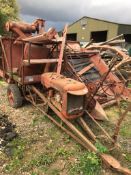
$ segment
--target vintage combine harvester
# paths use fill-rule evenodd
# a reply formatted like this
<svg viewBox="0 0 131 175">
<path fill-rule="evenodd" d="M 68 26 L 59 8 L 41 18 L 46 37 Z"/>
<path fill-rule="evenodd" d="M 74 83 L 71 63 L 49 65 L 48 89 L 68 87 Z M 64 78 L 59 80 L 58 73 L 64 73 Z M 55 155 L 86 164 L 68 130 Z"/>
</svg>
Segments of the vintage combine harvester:
<svg viewBox="0 0 131 175">
<path fill-rule="evenodd" d="M 100 125 L 94 118 L 103 119 L 107 119 L 107 118 L 98 98 L 96 98 L 100 89 L 105 83 L 116 82 L 115 86 L 112 87 L 112 92 L 109 85 L 108 92 L 117 94 L 121 92 L 123 97 L 125 96 L 129 98 L 129 91 L 121 85 L 119 79 L 115 77 L 107 66 L 102 67 L 104 63 L 96 51 L 92 51 L 82 50 L 77 43 L 66 41 L 67 26 L 65 26 L 62 37 L 59 37 L 55 29 L 51 28 L 46 32 L 44 28 L 45 21 L 41 19 L 37 19 L 34 23 L 30 24 L 19 22 L 8 22 L 6 25 L 6 30 L 10 32 L 10 35 L 5 37 L 0 37 L 0 75 L 8 84 L 7 94 L 9 102 L 12 107 L 16 108 L 21 106 L 23 98 L 30 102 L 53 122 L 70 136 L 73 138 L 85 148 L 89 150 L 97 153 L 106 164 L 125 174 L 131 174 L 131 172 L 127 169 L 122 167 L 116 159 L 109 155 L 100 153 L 95 146 L 95 144 L 97 137 L 88 125 L 89 117 L 97 125 L 106 136 L 109 141 L 114 142 L 108 133 Z M 59 119 L 59 120 L 53 117 L 47 113 L 48 107 L 52 109 Z M 64 125 L 60 124 L 62 120 Z M 103 86 L 103 91 L 107 91 L 104 88 Z M 120 85 L 118 86 L 118 81 Z"/>
</svg>

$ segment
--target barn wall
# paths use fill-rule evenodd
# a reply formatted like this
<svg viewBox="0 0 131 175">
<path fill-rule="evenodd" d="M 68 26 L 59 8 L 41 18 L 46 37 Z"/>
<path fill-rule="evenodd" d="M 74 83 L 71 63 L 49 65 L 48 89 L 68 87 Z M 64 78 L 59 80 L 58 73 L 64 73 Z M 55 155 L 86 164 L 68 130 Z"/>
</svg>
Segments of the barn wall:
<svg viewBox="0 0 131 175">
<path fill-rule="evenodd" d="M 112 23 L 108 22 L 95 19 L 85 17 L 77 21 L 68 27 L 68 33 L 77 33 L 77 40 L 82 42 L 86 42 L 90 40 L 91 32 L 98 31 L 108 31 L 107 35 L 107 39 L 110 39 L 114 37 L 118 34 L 118 24 L 114 23 Z M 84 20 L 86 24 L 83 29 L 81 24 L 81 20 Z"/>
</svg>

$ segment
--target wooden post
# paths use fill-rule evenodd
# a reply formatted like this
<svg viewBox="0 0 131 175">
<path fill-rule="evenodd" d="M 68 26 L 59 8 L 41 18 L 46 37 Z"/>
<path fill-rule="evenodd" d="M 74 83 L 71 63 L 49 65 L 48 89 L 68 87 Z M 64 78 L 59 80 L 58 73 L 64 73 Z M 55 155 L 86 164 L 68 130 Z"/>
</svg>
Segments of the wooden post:
<svg viewBox="0 0 131 175">
<path fill-rule="evenodd" d="M 57 68 L 57 74 L 60 74 L 61 73 L 62 61 L 64 53 L 64 51 L 66 40 L 67 29 L 68 25 L 66 25 L 63 32 L 63 38 L 61 46 L 59 58 Z"/>
</svg>

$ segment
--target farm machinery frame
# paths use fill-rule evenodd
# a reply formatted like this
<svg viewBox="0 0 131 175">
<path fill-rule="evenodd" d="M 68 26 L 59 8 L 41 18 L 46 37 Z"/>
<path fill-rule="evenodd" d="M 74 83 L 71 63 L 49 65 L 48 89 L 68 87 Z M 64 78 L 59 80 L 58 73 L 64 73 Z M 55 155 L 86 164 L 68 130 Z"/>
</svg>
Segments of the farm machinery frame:
<svg viewBox="0 0 131 175">
<path fill-rule="evenodd" d="M 117 77 L 113 75 L 110 68 L 108 68 L 100 57 L 98 51 L 88 51 L 85 49 L 81 49 L 78 43 L 66 41 L 67 26 L 65 26 L 62 37 L 59 37 L 55 29 L 51 28 L 46 32 L 44 28 L 46 22 L 42 19 L 38 19 L 31 24 L 19 22 L 8 22 L 6 25 L 6 30 L 11 32 L 11 35 L 6 37 L 0 37 L 0 76 L 9 84 L 7 92 L 9 102 L 12 107 L 16 108 L 21 106 L 23 98 L 30 102 L 60 128 L 73 138 L 85 148 L 98 154 L 105 163 L 117 170 L 125 174 L 131 174 L 130 170 L 123 168 L 117 160 L 111 156 L 106 154 L 100 153 L 94 144 L 97 140 L 97 137 L 89 126 L 87 122 L 89 118 L 97 125 L 107 138 L 107 139 L 113 143 L 113 139 L 100 125 L 95 118 L 99 120 L 108 120 L 100 101 L 105 90 L 106 92 L 106 98 L 114 94 L 120 96 L 125 97 L 130 99 L 130 90 L 125 87 Z M 48 107 L 52 109 L 57 116 L 57 119 L 48 114 Z M 78 122 L 81 129 L 77 128 Z M 110 82 L 113 86 L 108 86 Z M 108 88 L 104 88 L 105 83 Z M 59 120 L 63 122 L 63 126 L 59 121 Z"/>
</svg>

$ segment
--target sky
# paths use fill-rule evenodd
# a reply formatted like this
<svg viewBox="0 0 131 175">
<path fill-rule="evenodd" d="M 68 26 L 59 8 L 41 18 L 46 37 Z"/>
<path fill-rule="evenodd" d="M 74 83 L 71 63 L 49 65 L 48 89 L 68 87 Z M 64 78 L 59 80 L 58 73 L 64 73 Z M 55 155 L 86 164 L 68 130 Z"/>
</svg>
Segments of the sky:
<svg viewBox="0 0 131 175">
<path fill-rule="evenodd" d="M 46 20 L 47 22 L 47 28 L 51 27 L 55 27 L 57 30 L 61 30 L 66 23 L 70 24 L 74 22 L 84 16 L 86 16 L 110 21 L 115 22 L 126 24 L 131 24 L 131 0 L 17 0 L 18 3 L 20 7 L 20 16 L 24 21 L 31 22 L 35 19 L 38 18 L 42 18 Z"/>
</svg>

